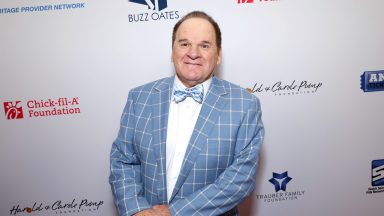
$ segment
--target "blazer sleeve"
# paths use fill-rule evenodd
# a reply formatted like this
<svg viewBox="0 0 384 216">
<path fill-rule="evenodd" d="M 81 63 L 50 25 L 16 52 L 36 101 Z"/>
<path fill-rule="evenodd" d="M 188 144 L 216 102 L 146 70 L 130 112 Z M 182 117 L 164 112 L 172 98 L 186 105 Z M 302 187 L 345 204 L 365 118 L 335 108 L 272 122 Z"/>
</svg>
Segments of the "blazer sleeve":
<svg viewBox="0 0 384 216">
<path fill-rule="evenodd" d="M 119 212 L 120 216 L 132 215 L 138 212 L 151 207 L 148 202 L 144 197 L 143 188 L 141 177 L 141 166 L 140 161 L 134 150 L 133 142 L 135 123 L 134 102 L 132 93 L 130 91 L 125 108 L 121 117 L 119 133 L 112 146 L 110 157 L 110 175 L 109 179 L 114 195 L 114 200 Z"/>
<path fill-rule="evenodd" d="M 223 171 L 213 184 L 208 185 L 184 198 L 176 200 L 168 206 L 172 215 L 220 215 L 234 208 L 245 198 L 252 192 L 255 186 L 256 171 L 260 147 L 264 137 L 264 129 L 261 117 L 260 103 L 256 97 L 245 111 L 237 135 L 235 139 L 237 151 L 232 164 Z"/>
</svg>

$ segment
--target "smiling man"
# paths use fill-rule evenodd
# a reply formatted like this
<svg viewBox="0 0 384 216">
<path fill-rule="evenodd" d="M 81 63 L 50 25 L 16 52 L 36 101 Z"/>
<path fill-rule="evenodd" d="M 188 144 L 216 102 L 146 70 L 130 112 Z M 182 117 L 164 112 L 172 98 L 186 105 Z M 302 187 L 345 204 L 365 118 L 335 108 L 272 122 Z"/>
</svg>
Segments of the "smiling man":
<svg viewBox="0 0 384 216">
<path fill-rule="evenodd" d="M 197 215 L 238 215 L 237 205 L 251 193 L 255 186 L 255 177 L 260 147 L 264 136 L 264 129 L 261 118 L 260 104 L 257 98 L 241 87 L 220 79 L 213 75 L 215 68 L 221 61 L 221 33 L 218 24 L 205 12 L 195 11 L 184 16 L 174 27 L 172 38 L 172 59 L 176 72 L 174 76 L 161 79 L 131 90 L 121 120 L 119 134 L 112 146 L 111 155 L 111 170 L 110 181 L 115 198 L 116 205 L 121 216 L 132 215 L 145 215 L 149 216 L 176 215 L 186 216 Z"/>
</svg>

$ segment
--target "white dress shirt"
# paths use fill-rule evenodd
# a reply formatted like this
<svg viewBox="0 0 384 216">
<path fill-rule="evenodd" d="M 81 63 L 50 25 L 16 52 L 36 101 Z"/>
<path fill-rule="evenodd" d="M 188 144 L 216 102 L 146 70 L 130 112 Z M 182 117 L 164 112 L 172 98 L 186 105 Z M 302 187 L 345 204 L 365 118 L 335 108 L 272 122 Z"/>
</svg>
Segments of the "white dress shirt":
<svg viewBox="0 0 384 216">
<path fill-rule="evenodd" d="M 197 103 L 193 98 L 187 97 L 184 101 L 177 103 L 174 100 L 173 96 L 172 96 L 169 109 L 168 123 L 166 143 L 166 165 L 167 187 L 167 197 L 169 201 L 171 197 L 183 163 L 184 156 L 197 120 L 202 106 L 202 104 Z M 209 79 L 202 83 L 204 89 L 204 93 L 203 102 L 204 100 L 211 82 L 213 78 L 209 78 Z M 174 84 L 175 85 L 180 85 L 185 87 L 178 78 L 176 74 Z"/>
</svg>

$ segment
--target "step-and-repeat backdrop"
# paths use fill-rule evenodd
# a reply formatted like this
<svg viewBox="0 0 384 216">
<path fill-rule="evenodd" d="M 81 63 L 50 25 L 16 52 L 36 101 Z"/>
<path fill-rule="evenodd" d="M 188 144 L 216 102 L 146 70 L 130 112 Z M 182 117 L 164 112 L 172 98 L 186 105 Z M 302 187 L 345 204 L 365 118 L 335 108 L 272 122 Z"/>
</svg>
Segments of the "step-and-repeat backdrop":
<svg viewBox="0 0 384 216">
<path fill-rule="evenodd" d="M 384 197 L 384 143 L 383 139 L 384 101 L 384 0 L 325 0 L 319 1 L 297 0 L 116 0 L 1 0 L 0 5 L 0 160 L 0 215 L 57 215 L 62 216 L 117 215 L 109 183 L 109 150 L 118 130 L 120 116 L 131 88 L 174 73 L 171 58 L 171 34 L 173 25 L 185 14 L 192 10 L 202 10 L 213 16 L 221 26 L 223 37 L 223 61 L 216 74 L 247 89 L 261 99 L 266 133 L 266 139 L 261 151 L 256 191 L 240 205 L 243 216 L 287 215 L 381 216 Z"/>
</svg>

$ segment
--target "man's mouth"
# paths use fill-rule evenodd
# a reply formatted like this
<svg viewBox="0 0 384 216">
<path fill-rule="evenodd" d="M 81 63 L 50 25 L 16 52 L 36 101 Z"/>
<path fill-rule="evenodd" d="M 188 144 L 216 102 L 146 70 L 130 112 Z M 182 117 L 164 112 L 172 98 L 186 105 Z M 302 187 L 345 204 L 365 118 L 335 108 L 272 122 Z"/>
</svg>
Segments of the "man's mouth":
<svg viewBox="0 0 384 216">
<path fill-rule="evenodd" d="M 197 66 L 201 66 L 203 65 L 199 63 L 189 62 L 185 62 L 185 64 L 190 65 Z"/>
</svg>

